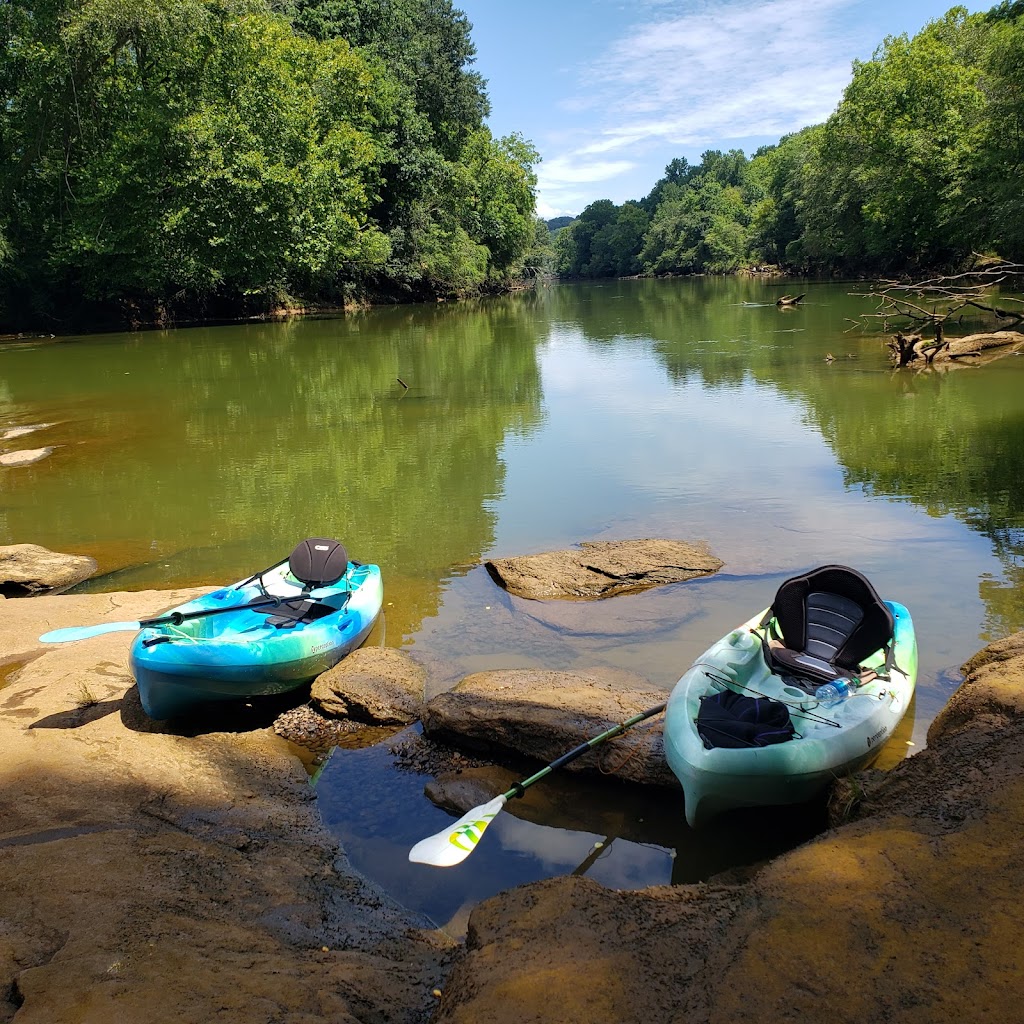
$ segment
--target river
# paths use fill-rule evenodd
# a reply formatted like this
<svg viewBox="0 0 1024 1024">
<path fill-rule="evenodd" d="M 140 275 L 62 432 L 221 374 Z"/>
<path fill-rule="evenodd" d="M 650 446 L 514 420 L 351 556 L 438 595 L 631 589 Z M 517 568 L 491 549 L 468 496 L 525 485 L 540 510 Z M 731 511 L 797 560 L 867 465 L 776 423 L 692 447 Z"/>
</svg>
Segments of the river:
<svg viewBox="0 0 1024 1024">
<path fill-rule="evenodd" d="M 385 308 L 347 316 L 21 341 L 0 347 L 0 425 L 49 424 L 6 447 L 56 446 L 48 459 L 0 472 L 0 544 L 29 542 L 97 558 L 102 572 L 79 590 L 104 591 L 225 583 L 276 561 L 305 536 L 336 536 L 356 559 L 379 563 L 385 580 L 385 616 L 369 641 L 401 648 L 428 664 L 435 693 L 469 672 L 492 668 L 627 669 L 666 690 L 712 641 L 771 600 L 781 580 L 820 563 L 841 562 L 864 571 L 882 595 L 907 604 L 917 627 L 922 663 L 915 706 L 882 755 L 888 765 L 924 746 L 928 726 L 960 681 L 959 666 L 986 642 L 1024 627 L 1024 358 L 945 373 L 892 372 L 879 322 L 860 319 L 874 307 L 856 284 L 699 278 L 543 285 L 524 294 L 467 303 Z M 696 880 L 801 839 L 809 819 L 763 816 L 692 835 L 678 824 L 682 809 L 566 779 L 547 781 L 551 811 L 546 825 L 503 814 L 473 858 L 447 873 L 406 863 L 408 845 L 451 820 L 422 796 L 423 777 L 395 770 L 380 745 L 335 752 L 317 782 L 323 813 L 357 865 L 402 900 L 458 932 L 475 900 L 518 882 L 579 869 L 613 887 Z M 553 607 L 510 600 L 481 568 L 482 559 L 568 547 L 580 541 L 640 538 L 704 539 L 726 566 L 713 578 L 597 603 Z M 807 293 L 800 307 L 780 310 L 774 299 L 795 290 Z"/>
</svg>

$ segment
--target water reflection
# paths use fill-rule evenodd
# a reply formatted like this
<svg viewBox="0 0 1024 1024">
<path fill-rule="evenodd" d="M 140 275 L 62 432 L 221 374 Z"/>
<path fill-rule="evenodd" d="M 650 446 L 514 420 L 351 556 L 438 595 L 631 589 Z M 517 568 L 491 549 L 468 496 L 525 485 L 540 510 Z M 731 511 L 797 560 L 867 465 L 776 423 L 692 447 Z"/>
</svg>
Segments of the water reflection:
<svg viewBox="0 0 1024 1024">
<path fill-rule="evenodd" d="M 410 772 L 390 772 L 386 794 L 375 783 L 390 769 L 391 759 L 384 745 L 362 750 L 335 750 L 318 783 L 322 813 L 342 842 L 353 865 L 382 884 L 388 892 L 459 939 L 464 936 L 469 911 L 477 902 L 509 887 L 561 874 L 585 874 L 612 888 L 635 888 L 649 885 L 703 881 L 725 870 L 753 866 L 810 838 L 825 826 L 825 801 L 803 807 L 738 812 L 726 815 L 697 834 L 684 825 L 681 791 L 644 789 L 598 780 L 556 774 L 510 803 L 488 828 L 476 851 L 459 865 L 445 870 L 408 862 L 408 851 L 416 841 L 450 824 L 453 818 L 423 797 L 424 776 Z"/>
<path fill-rule="evenodd" d="M 55 445 L 52 457 L 0 474 L 0 544 L 29 542 L 97 557 L 104 575 L 80 589 L 111 590 L 224 582 L 268 564 L 306 535 L 336 535 L 356 557 L 382 565 L 388 629 L 377 641 L 408 649 L 429 666 L 431 694 L 476 670 L 510 667 L 628 671 L 665 692 L 709 643 L 769 603 L 783 578 L 825 561 L 851 564 L 912 611 L 921 645 L 919 691 L 906 738 L 886 751 L 893 760 L 924 745 L 925 731 L 959 681 L 959 666 L 987 640 L 1024 627 L 1024 408 L 1020 403 L 1024 359 L 944 375 L 891 373 L 881 335 L 850 328 L 865 305 L 842 284 L 799 284 L 807 297 L 798 309 L 779 311 L 771 282 L 711 278 L 545 286 L 525 295 L 456 306 L 393 308 L 348 317 L 69 339 L 0 349 L 0 426 L 46 423 L 31 445 Z M 525 603 L 500 591 L 479 566 L 483 558 L 560 548 L 588 540 L 649 536 L 707 540 L 726 568 L 714 578 L 585 606 Z M 432 830 L 439 813 L 422 796 L 422 780 L 397 773 L 384 753 L 345 753 L 367 773 L 356 786 L 325 770 L 319 788 L 326 812 L 389 886 L 451 887 L 436 915 L 446 919 L 489 888 L 466 880 L 408 882 L 407 846 Z M 600 817 L 553 837 L 549 824 L 509 817 L 494 873 L 507 883 L 583 865 L 599 839 L 614 840 L 586 869 L 624 879 L 681 877 L 664 852 L 685 842 L 629 837 Z M 728 862 L 729 843 L 703 837 L 683 863 Z M 368 802 L 354 819 L 346 817 L 356 791 Z"/>
</svg>

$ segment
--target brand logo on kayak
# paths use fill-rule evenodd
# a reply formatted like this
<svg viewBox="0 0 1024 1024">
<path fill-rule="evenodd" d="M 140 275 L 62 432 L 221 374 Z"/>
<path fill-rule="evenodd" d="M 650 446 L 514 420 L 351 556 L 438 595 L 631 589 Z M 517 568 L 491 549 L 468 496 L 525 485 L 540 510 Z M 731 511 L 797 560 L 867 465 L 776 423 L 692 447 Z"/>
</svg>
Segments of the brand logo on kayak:
<svg viewBox="0 0 1024 1024">
<path fill-rule="evenodd" d="M 878 731 L 867 738 L 867 745 L 869 748 L 875 745 L 878 741 L 886 736 L 889 730 L 887 726 L 878 730 Z"/>
<path fill-rule="evenodd" d="M 326 551 L 330 550 L 329 546 L 323 545 L 314 545 L 314 550 L 321 551 Z"/>
<path fill-rule="evenodd" d="M 329 642 L 317 645 L 312 648 L 310 652 L 314 654 L 335 646 Z"/>
</svg>

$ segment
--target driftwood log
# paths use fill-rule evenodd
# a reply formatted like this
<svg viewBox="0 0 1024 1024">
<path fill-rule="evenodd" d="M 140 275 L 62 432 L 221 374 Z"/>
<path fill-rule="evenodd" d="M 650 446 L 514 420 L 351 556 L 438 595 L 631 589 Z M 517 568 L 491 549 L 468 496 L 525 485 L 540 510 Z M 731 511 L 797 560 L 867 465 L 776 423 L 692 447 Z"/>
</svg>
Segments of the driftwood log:
<svg viewBox="0 0 1024 1024">
<path fill-rule="evenodd" d="M 1024 333 L 1016 331 L 1002 331 L 976 334 L 957 339 L 947 339 L 939 328 L 936 338 L 924 338 L 918 334 L 905 334 L 899 332 L 887 343 L 894 366 L 899 367 L 927 368 L 937 364 L 977 365 L 1024 349 Z"/>
<path fill-rule="evenodd" d="M 787 294 L 780 297 L 775 304 L 778 306 L 791 306 L 799 304 L 804 297 L 806 293 L 801 293 L 801 294 L 793 296 Z"/>
</svg>

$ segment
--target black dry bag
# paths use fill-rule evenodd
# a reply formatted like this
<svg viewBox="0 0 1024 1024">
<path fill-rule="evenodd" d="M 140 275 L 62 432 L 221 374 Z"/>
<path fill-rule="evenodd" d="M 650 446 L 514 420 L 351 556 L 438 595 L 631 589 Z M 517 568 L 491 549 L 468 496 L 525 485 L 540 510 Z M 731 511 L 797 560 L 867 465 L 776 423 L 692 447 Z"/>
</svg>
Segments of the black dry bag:
<svg viewBox="0 0 1024 1024">
<path fill-rule="evenodd" d="M 760 747 L 787 741 L 793 738 L 795 732 L 787 706 L 783 703 L 766 697 L 754 698 L 727 689 L 702 697 L 696 721 L 698 732 L 706 748 L 741 748 Z"/>
</svg>

